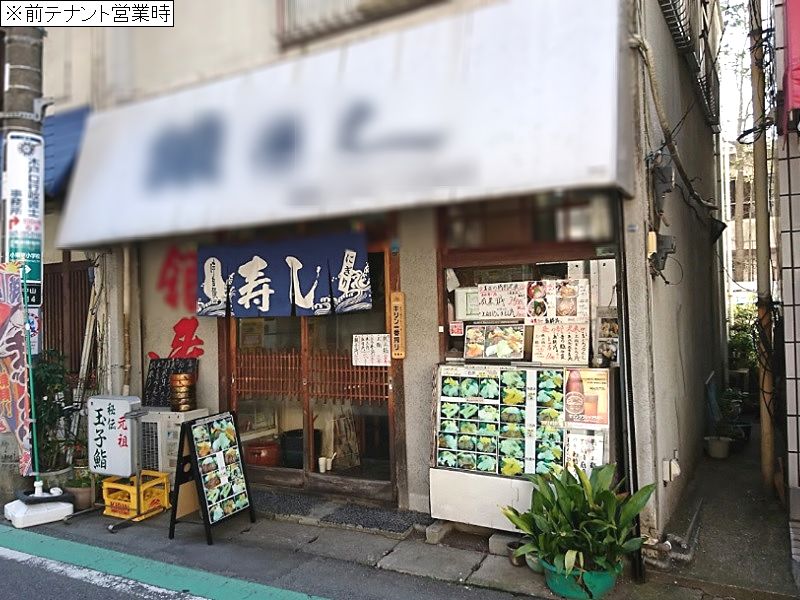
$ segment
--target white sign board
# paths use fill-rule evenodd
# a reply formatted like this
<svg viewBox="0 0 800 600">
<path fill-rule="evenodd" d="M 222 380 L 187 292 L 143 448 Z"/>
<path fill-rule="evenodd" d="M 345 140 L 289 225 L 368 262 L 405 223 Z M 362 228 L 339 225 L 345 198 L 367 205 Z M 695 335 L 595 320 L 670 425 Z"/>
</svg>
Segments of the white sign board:
<svg viewBox="0 0 800 600">
<path fill-rule="evenodd" d="M 511 282 L 488 284 L 479 284 L 478 289 L 478 311 L 480 319 L 505 319 L 522 318 L 526 317 L 527 299 L 527 282 L 523 281 Z"/>
<path fill-rule="evenodd" d="M 389 366 L 391 361 L 390 344 L 390 334 L 354 334 L 352 344 L 352 364 L 355 366 Z"/>
<path fill-rule="evenodd" d="M 590 327 L 588 323 L 552 323 L 534 324 L 533 329 L 532 351 L 531 360 L 545 364 L 562 365 L 583 365 L 588 364 Z"/>
<path fill-rule="evenodd" d="M 42 283 L 43 223 L 44 197 L 44 141 L 42 137 L 34 134 L 18 132 L 11 132 L 6 135 L 4 154 L 5 154 L 5 167 L 2 184 L 2 197 L 5 208 L 5 238 L 4 253 L 7 261 L 21 261 L 24 265 L 23 277 L 26 283 Z"/>
<path fill-rule="evenodd" d="M 89 399 L 88 412 L 89 464 L 91 472 L 103 475 L 112 475 L 128 477 L 134 474 L 136 470 L 137 433 L 133 431 L 134 424 L 126 415 L 132 411 L 141 408 L 140 398 L 117 396 L 96 396 Z"/>
<path fill-rule="evenodd" d="M 630 124 L 624 80 L 630 50 L 622 44 L 621 17 L 618 0 L 509 0 L 478 5 L 453 14 L 169 94 L 92 114 L 89 119 L 60 230 L 59 247 L 94 247 L 110 242 L 374 212 L 567 188 L 632 188 L 629 167 Z"/>
</svg>

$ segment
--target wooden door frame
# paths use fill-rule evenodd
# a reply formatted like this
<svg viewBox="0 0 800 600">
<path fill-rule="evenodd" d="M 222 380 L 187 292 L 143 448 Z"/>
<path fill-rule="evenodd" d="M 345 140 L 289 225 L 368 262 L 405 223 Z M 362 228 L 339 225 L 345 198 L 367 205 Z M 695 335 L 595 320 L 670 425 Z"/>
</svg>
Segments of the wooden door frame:
<svg viewBox="0 0 800 600">
<path fill-rule="evenodd" d="M 300 488 L 325 494 L 361 497 L 387 504 L 397 504 L 399 490 L 404 492 L 407 488 L 402 360 L 391 360 L 389 370 L 389 391 L 387 405 L 390 443 L 389 448 L 390 477 L 388 481 L 371 480 L 328 474 L 323 475 L 316 472 L 316 465 L 310 463 L 314 454 L 313 441 L 313 411 L 309 396 L 308 374 L 310 353 L 308 317 L 300 317 L 301 329 L 301 372 L 307 376 L 302 383 L 300 400 L 303 406 L 304 450 L 304 466 L 303 470 L 278 467 L 246 466 L 255 483 L 284 487 Z M 218 360 L 220 410 L 236 410 L 238 402 L 236 391 L 237 324 L 235 317 L 229 316 L 217 318 L 219 355 Z M 384 260 L 385 332 L 391 332 L 391 292 L 400 291 L 399 254 L 393 250 L 396 228 L 396 217 L 392 215 L 388 218 L 386 235 L 383 240 L 368 243 L 368 253 L 382 252 Z"/>
</svg>

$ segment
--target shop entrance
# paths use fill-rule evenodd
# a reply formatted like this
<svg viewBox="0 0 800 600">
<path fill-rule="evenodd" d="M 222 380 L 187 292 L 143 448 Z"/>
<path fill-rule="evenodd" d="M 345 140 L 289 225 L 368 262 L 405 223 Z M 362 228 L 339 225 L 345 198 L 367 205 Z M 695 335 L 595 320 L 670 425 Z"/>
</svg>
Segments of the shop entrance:
<svg viewBox="0 0 800 600">
<path fill-rule="evenodd" d="M 372 291 L 372 310 L 323 316 L 238 319 L 228 318 L 229 368 L 231 372 L 230 404 L 238 412 L 246 465 L 254 481 L 334 493 L 362 495 L 389 501 L 394 500 L 393 419 L 392 366 L 353 366 L 352 341 L 355 334 L 387 334 L 387 299 L 390 295 L 390 256 L 385 247 L 372 246 L 368 257 Z M 331 467 L 322 474 L 320 464 L 324 458 L 332 458 Z"/>
</svg>

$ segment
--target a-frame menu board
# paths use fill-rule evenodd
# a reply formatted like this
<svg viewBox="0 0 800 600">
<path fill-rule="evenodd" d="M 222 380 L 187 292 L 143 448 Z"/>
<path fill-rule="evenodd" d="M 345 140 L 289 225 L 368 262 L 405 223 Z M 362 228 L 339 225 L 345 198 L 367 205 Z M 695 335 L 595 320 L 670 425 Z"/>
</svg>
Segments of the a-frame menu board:
<svg viewBox="0 0 800 600">
<path fill-rule="evenodd" d="M 213 544 L 211 527 L 239 513 L 249 510 L 251 522 L 255 522 L 255 511 L 252 503 L 249 485 L 242 462 L 241 444 L 234 412 L 226 412 L 186 422 L 181 425 L 177 467 L 172 495 L 172 510 L 170 523 L 169 538 L 174 539 L 175 524 L 183 517 L 199 510 L 203 520 L 208 544 Z"/>
</svg>

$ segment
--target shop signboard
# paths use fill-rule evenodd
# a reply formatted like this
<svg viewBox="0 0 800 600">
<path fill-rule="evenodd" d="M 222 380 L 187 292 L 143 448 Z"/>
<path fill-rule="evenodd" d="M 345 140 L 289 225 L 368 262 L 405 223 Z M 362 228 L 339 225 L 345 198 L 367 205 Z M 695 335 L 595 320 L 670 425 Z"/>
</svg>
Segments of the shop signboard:
<svg viewBox="0 0 800 600">
<path fill-rule="evenodd" d="M 508 0 L 503 2 L 477 3 L 476 7 L 348 44 L 309 52 L 231 77 L 94 113 L 88 120 L 60 231 L 59 247 L 97 247 L 112 242 L 332 218 L 486 198 L 495 203 L 509 196 L 558 189 L 599 188 L 633 191 L 630 161 L 618 160 L 631 152 L 619 82 L 623 54 L 619 52 L 620 12 L 615 1 Z M 575 51 L 552 52 L 570 39 Z"/>
<path fill-rule="evenodd" d="M 391 365 L 391 354 L 390 349 L 391 343 L 389 334 L 354 334 L 352 341 L 352 362 L 353 366 L 381 366 L 386 367 Z"/>
<path fill-rule="evenodd" d="M 128 414 L 142 406 L 139 398 L 126 396 L 96 396 L 89 399 L 88 410 L 88 434 L 89 466 L 91 471 L 96 474 L 129 477 L 136 472 L 137 435 L 133 428 L 133 421 L 128 418 Z"/>
<path fill-rule="evenodd" d="M 201 246 L 198 250 L 198 265 L 197 314 L 201 316 L 220 317 L 225 316 L 229 305 L 233 317 L 268 317 L 324 315 L 369 310 L 373 307 L 366 238 L 363 233 L 344 233 L 275 243 L 258 243 L 224 246 Z"/>
<path fill-rule="evenodd" d="M 27 284 L 42 284 L 42 274 L 44 187 L 44 141 L 42 136 L 24 132 L 9 132 L 6 137 L 4 154 L 5 158 L 2 186 L 2 196 L 5 207 L 5 240 L 4 251 L 6 261 L 17 261 L 23 264 L 22 280 Z M 29 306 L 41 306 L 41 293 L 38 299 L 34 296 L 29 298 Z"/>
<path fill-rule="evenodd" d="M 391 293 L 390 299 L 391 307 L 391 351 L 393 359 L 404 359 L 406 355 L 405 304 L 405 293 L 396 291 Z"/>
<path fill-rule="evenodd" d="M 179 519 L 198 510 L 202 516 L 208 545 L 212 544 L 211 527 L 239 513 L 249 511 L 251 521 L 255 523 L 255 512 L 248 482 L 242 461 L 241 442 L 235 415 L 231 411 L 182 423 L 178 452 L 178 464 L 172 496 L 173 500 L 169 535 L 170 539 L 174 538 L 175 525 Z"/>
</svg>

